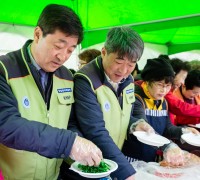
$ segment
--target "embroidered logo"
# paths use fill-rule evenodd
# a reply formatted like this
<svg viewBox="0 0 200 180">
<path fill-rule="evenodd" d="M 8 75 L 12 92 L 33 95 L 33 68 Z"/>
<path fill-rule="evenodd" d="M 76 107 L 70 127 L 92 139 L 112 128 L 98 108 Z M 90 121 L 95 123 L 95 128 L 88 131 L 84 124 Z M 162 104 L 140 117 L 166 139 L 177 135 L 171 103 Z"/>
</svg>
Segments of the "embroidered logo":
<svg viewBox="0 0 200 180">
<path fill-rule="evenodd" d="M 134 99 L 134 96 L 130 96 L 129 98 L 130 100 Z"/>
<path fill-rule="evenodd" d="M 23 97 L 22 101 L 23 107 L 28 108 L 30 108 L 30 102 L 27 96 Z"/>
<path fill-rule="evenodd" d="M 65 100 L 68 100 L 72 97 L 70 96 L 63 96 L 64 101 Z"/>
<path fill-rule="evenodd" d="M 59 93 L 72 92 L 72 89 L 70 88 L 64 88 L 60 89 L 57 89 L 58 93 Z"/>
<path fill-rule="evenodd" d="M 134 89 L 128 89 L 130 90 L 126 90 L 126 94 L 129 94 L 134 92 Z"/>
<path fill-rule="evenodd" d="M 104 105 L 104 107 L 105 111 L 109 111 L 110 109 L 110 104 L 107 100 Z"/>
</svg>

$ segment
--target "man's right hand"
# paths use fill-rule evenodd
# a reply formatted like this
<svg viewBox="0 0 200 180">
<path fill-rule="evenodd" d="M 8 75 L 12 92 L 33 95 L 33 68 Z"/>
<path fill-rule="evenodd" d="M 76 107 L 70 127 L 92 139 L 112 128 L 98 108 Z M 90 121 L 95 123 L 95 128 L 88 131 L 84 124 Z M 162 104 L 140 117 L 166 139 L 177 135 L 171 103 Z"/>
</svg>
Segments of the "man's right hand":
<svg viewBox="0 0 200 180">
<path fill-rule="evenodd" d="M 155 133 L 154 129 L 146 122 L 141 122 L 136 126 L 135 131 L 144 131 L 148 133 Z"/>
<path fill-rule="evenodd" d="M 103 158 L 102 156 L 102 152 L 101 151 L 95 144 L 88 140 L 84 138 L 77 136 L 75 140 L 71 150 L 70 157 L 71 158 L 74 160 L 79 162 L 84 165 L 94 166 L 98 166 Z"/>
</svg>

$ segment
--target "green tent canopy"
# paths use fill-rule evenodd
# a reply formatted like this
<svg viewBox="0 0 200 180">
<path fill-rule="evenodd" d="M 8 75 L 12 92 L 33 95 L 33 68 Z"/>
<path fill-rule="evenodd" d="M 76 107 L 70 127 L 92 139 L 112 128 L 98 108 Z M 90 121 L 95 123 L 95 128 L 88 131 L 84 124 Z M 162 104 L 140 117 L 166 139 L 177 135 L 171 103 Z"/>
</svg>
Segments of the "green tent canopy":
<svg viewBox="0 0 200 180">
<path fill-rule="evenodd" d="M 190 50 L 196 50 L 200 49 L 200 0 L 195 0 L 191 1 L 185 0 L 170 0 L 166 1 L 156 0 L 128 0 L 124 1 L 120 0 L 49 0 L 31 0 L 27 1 L 5 0 L 1 2 L 0 9 L 0 24 L 7 24 L 27 26 L 35 26 L 40 13 L 45 6 L 51 3 L 62 4 L 71 7 L 81 18 L 84 28 L 84 39 L 82 43 L 82 49 L 98 43 L 104 42 L 107 33 L 110 28 L 116 26 L 123 26 L 125 25 L 130 26 L 140 34 L 145 42 L 164 45 L 168 46 L 168 54 L 172 54 Z"/>
</svg>

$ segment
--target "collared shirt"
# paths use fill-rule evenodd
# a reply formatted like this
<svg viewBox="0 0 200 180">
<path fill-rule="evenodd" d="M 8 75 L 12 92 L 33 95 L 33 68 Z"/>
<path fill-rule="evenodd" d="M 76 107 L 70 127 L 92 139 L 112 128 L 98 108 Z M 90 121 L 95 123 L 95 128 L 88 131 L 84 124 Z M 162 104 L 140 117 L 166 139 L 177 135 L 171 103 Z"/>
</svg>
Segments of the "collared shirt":
<svg viewBox="0 0 200 180">
<path fill-rule="evenodd" d="M 111 80 L 105 72 L 105 74 L 106 78 L 110 84 L 111 84 L 115 91 L 116 93 L 118 88 L 118 87 L 120 83 L 121 82 L 116 83 Z"/>
<path fill-rule="evenodd" d="M 31 62 L 36 68 L 38 71 L 42 68 L 36 63 L 36 62 L 32 55 L 30 48 L 31 48 L 31 43 L 27 48 L 29 56 L 30 56 Z"/>
<path fill-rule="evenodd" d="M 48 78 L 48 73 L 43 70 L 36 62 L 32 55 L 31 50 L 30 51 L 31 44 L 26 48 L 28 49 L 28 53 L 30 57 L 31 61 L 31 63 L 35 66 L 39 73 L 40 74 L 41 82 L 42 85 L 44 90 L 45 90 L 46 84 L 47 86 Z"/>
</svg>

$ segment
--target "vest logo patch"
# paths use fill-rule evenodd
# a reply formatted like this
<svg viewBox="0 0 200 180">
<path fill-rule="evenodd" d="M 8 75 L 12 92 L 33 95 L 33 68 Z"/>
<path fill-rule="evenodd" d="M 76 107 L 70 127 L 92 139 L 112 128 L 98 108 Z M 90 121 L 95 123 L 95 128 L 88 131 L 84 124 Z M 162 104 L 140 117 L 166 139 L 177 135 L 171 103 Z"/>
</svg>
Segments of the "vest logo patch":
<svg viewBox="0 0 200 180">
<path fill-rule="evenodd" d="M 131 101 L 134 97 L 135 96 L 130 96 L 129 98 Z"/>
<path fill-rule="evenodd" d="M 126 90 L 126 94 L 129 94 L 134 92 L 134 89 L 128 89 L 130 90 Z"/>
<path fill-rule="evenodd" d="M 109 111 L 110 109 L 110 104 L 107 100 L 104 105 L 104 107 L 105 111 Z"/>
<path fill-rule="evenodd" d="M 70 96 L 63 96 L 64 101 L 65 100 L 68 100 L 72 97 Z"/>
<path fill-rule="evenodd" d="M 58 93 L 59 93 L 72 92 L 72 89 L 70 88 L 64 88 L 60 89 L 57 89 Z"/>
<path fill-rule="evenodd" d="M 23 107 L 28 108 L 30 108 L 30 102 L 28 98 L 29 97 L 24 96 L 26 97 L 23 97 L 22 101 Z"/>
</svg>

